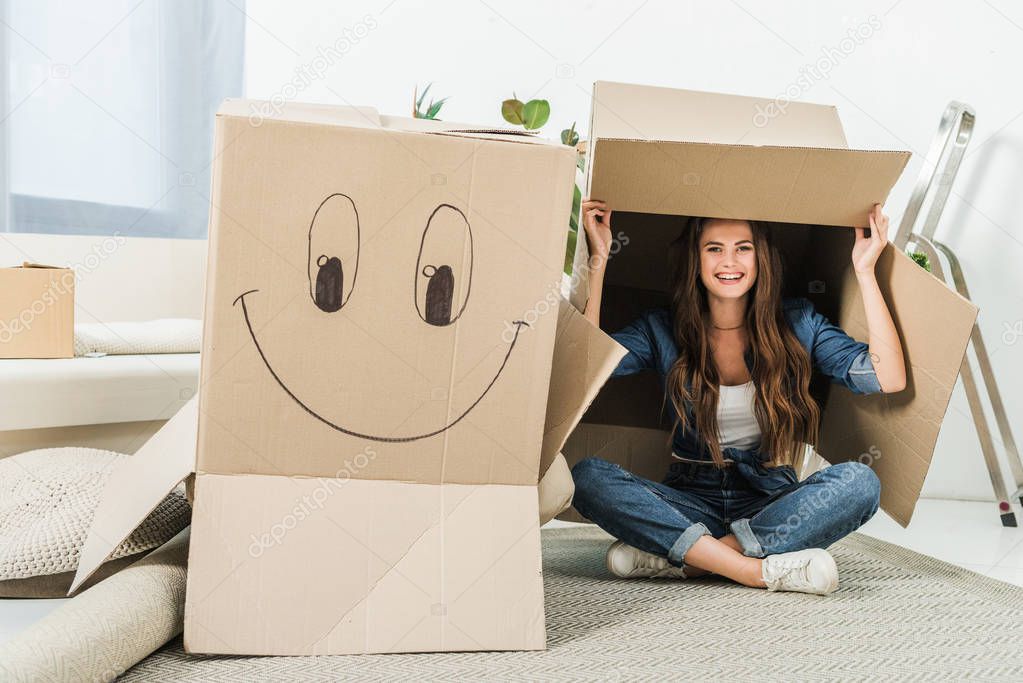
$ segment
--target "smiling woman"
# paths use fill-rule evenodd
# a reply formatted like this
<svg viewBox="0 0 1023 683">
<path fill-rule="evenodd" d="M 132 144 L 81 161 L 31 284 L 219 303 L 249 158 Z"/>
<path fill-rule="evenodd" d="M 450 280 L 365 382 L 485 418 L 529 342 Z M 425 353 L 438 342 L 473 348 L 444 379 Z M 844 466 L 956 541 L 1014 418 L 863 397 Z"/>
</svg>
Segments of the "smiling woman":
<svg viewBox="0 0 1023 683">
<path fill-rule="evenodd" d="M 878 509 L 880 488 L 876 473 L 859 461 L 833 465 L 798 482 L 793 465 L 807 444 L 816 445 L 821 411 L 809 389 L 814 367 L 859 394 L 901 389 L 905 381 L 901 347 L 872 270 L 886 242 L 887 219 L 877 205 L 869 217 L 870 237 L 860 228 L 851 255 L 870 323 L 871 345 L 856 340 L 818 314 L 806 298 L 782 298 L 782 260 L 768 224 L 743 220 L 690 217 L 672 246 L 674 269 L 670 308 L 650 311 L 612 336 L 629 351 L 614 373 L 619 376 L 653 369 L 661 375 L 666 397 L 674 408 L 673 455 L 679 461 L 662 483 L 645 480 L 613 464 L 591 456 L 573 467 L 576 488 L 575 506 L 581 513 L 620 539 L 607 553 L 608 569 L 620 576 L 667 576 L 685 578 L 713 571 L 747 586 L 825 594 L 838 588 L 836 564 L 824 548 L 866 522 Z M 583 204 L 584 223 L 592 257 L 587 317 L 599 327 L 603 277 L 611 239 L 611 210 L 604 201 L 586 200 Z M 784 535 L 775 531 L 805 505 L 809 497 L 833 503 Z M 875 370 L 875 358 L 887 367 L 883 376 Z"/>
<path fill-rule="evenodd" d="M 704 231 L 704 236 L 700 246 L 700 253 L 702 265 L 701 273 L 709 272 L 723 285 L 745 284 L 756 279 L 756 260 L 753 240 L 748 236 L 753 226 L 752 222 L 729 220 L 715 220 L 712 227 Z M 705 281 L 704 286 L 711 286 Z"/>
</svg>

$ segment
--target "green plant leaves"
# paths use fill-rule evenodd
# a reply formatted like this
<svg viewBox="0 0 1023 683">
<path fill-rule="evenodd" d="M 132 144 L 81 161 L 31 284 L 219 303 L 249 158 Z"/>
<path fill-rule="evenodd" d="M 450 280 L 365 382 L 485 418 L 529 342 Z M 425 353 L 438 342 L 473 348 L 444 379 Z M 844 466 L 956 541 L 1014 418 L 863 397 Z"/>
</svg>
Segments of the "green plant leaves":
<svg viewBox="0 0 1023 683">
<path fill-rule="evenodd" d="M 523 115 L 524 105 L 520 100 L 514 98 L 503 101 L 501 107 L 502 118 L 506 121 L 514 125 L 523 125 L 524 121 Z"/>
<path fill-rule="evenodd" d="M 429 83 L 420 95 L 415 101 L 415 109 L 421 109 L 424 101 L 429 91 L 432 86 L 432 83 Z M 414 92 L 414 99 L 415 97 L 415 90 Z"/>
<path fill-rule="evenodd" d="M 437 101 L 431 99 L 425 112 L 423 110 L 423 103 L 433 83 L 429 83 L 420 95 L 418 92 L 418 85 L 413 94 L 413 117 L 423 119 L 440 120 L 436 118 L 443 105 L 449 98 L 445 97 Z"/>
<path fill-rule="evenodd" d="M 425 118 L 430 119 L 435 119 L 441 108 L 448 98 L 442 98 L 441 100 L 431 103 L 426 114 Z"/>
<path fill-rule="evenodd" d="M 566 129 L 561 132 L 561 142 L 566 145 L 575 147 L 579 141 L 579 136 L 575 129 L 575 123 L 574 121 L 570 129 Z"/>
<path fill-rule="evenodd" d="M 514 125 L 521 125 L 528 130 L 536 130 L 546 124 L 550 116 L 550 103 L 546 100 L 531 100 L 525 103 L 519 100 L 513 93 L 513 98 L 502 101 L 501 112 L 504 120 Z"/>
<path fill-rule="evenodd" d="M 578 236 L 578 231 L 569 231 L 566 246 L 566 251 L 563 272 L 567 275 L 571 276 L 573 271 L 574 258 Z"/>
<path fill-rule="evenodd" d="M 581 191 L 577 183 L 574 188 L 572 209 L 570 215 L 569 228 L 567 240 L 564 269 L 565 274 L 571 275 L 578 236 L 578 229 L 582 198 Z"/>
<path fill-rule="evenodd" d="M 540 128 L 547 123 L 550 116 L 550 103 L 546 100 L 531 100 L 524 105 L 522 112 L 523 125 L 528 130 L 535 130 Z"/>
<path fill-rule="evenodd" d="M 931 266 L 928 258 L 926 254 L 921 252 L 913 252 L 910 256 L 916 263 L 929 272 L 931 272 Z"/>
</svg>

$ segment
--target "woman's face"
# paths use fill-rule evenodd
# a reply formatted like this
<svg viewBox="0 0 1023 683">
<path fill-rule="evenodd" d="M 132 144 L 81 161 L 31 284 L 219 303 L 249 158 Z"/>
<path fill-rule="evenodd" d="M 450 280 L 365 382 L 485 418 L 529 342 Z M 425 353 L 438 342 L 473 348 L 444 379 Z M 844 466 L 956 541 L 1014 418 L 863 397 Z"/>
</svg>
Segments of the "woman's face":
<svg viewBox="0 0 1023 683">
<path fill-rule="evenodd" d="M 701 269 L 701 279 L 709 294 L 725 299 L 742 297 L 752 288 L 757 276 L 757 264 L 752 230 L 748 222 L 742 220 L 708 219 L 704 224 L 699 244 Z"/>
</svg>

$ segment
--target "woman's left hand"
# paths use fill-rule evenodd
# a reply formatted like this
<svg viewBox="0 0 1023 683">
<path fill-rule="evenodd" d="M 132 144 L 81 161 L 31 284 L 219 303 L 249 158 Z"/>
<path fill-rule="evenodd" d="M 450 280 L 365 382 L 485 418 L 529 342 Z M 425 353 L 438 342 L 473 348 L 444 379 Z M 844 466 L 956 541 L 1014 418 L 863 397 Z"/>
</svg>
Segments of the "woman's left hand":
<svg viewBox="0 0 1023 683">
<path fill-rule="evenodd" d="M 869 215 L 870 237 L 865 236 L 865 228 L 856 228 L 856 238 L 852 253 L 852 261 L 857 274 L 873 273 L 874 267 L 877 260 L 887 243 L 888 217 L 881 211 L 881 204 L 875 204 L 873 209 Z"/>
</svg>

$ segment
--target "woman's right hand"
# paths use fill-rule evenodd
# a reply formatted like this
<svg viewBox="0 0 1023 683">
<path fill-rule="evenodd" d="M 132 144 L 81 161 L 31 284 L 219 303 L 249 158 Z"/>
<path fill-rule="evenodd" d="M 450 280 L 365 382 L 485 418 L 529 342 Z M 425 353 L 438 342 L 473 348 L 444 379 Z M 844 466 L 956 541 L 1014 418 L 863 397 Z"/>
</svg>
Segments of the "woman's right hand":
<svg viewBox="0 0 1023 683">
<path fill-rule="evenodd" d="M 602 271 L 607 263 L 611 242 L 611 210 L 605 202 L 584 197 L 581 207 L 584 229 L 587 237 L 590 254 L 590 267 L 594 270 Z"/>
</svg>

